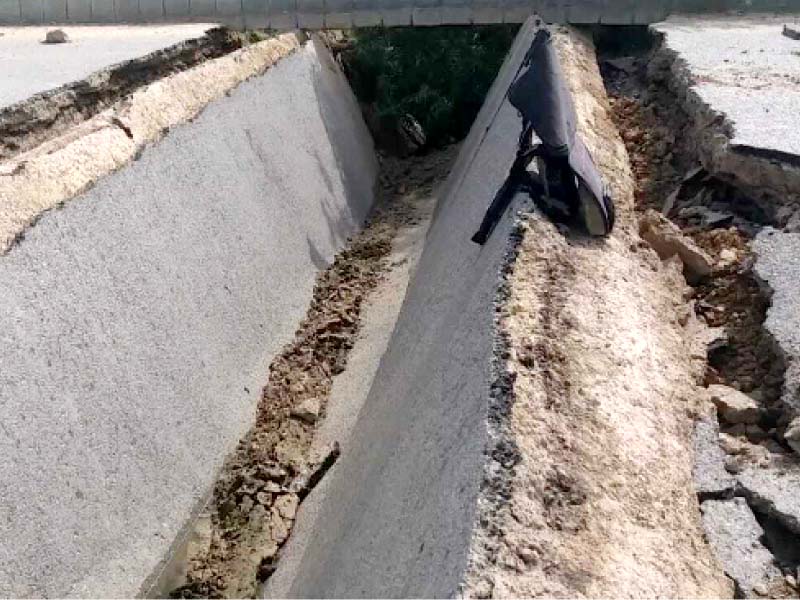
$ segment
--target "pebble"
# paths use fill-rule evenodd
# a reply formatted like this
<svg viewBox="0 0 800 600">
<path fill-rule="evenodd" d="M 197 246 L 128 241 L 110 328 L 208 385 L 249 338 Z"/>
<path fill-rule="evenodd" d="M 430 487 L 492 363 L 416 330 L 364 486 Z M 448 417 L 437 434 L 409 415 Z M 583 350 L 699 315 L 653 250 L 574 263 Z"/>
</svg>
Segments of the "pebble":
<svg viewBox="0 0 800 600">
<path fill-rule="evenodd" d="M 252 497 L 248 495 L 244 495 L 239 505 L 241 512 L 248 515 L 253 508 L 255 504 Z"/>
<path fill-rule="evenodd" d="M 57 44 L 69 42 L 69 38 L 63 30 L 59 29 L 47 31 L 44 43 L 51 44 Z"/>
<path fill-rule="evenodd" d="M 493 584 L 490 580 L 483 578 L 477 582 L 474 588 L 473 593 L 474 597 L 477 598 L 484 599 L 491 598 L 493 593 Z"/>
<path fill-rule="evenodd" d="M 321 406 L 320 400 L 316 398 L 311 398 L 301 403 L 299 406 L 292 408 L 291 413 L 292 416 L 311 424 L 315 423 L 318 419 L 320 414 Z"/>
</svg>

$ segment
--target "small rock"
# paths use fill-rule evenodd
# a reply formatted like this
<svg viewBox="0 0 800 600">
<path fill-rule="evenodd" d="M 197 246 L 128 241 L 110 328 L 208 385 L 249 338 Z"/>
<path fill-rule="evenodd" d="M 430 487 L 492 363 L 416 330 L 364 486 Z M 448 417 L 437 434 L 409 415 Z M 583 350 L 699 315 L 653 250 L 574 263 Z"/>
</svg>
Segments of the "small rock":
<svg viewBox="0 0 800 600">
<path fill-rule="evenodd" d="M 685 278 L 691 283 L 696 283 L 709 275 L 712 270 L 710 257 L 690 239 L 683 235 L 678 227 L 666 218 L 650 208 L 639 221 L 639 234 L 656 252 L 663 261 L 677 255 L 683 261 Z"/>
<path fill-rule="evenodd" d="M 263 491 L 271 493 L 278 493 L 283 491 L 283 487 L 274 481 L 269 481 L 264 484 Z"/>
<path fill-rule="evenodd" d="M 243 514 L 249 514 L 253 508 L 255 504 L 252 497 L 248 495 L 244 495 L 239 504 L 240 509 Z"/>
<path fill-rule="evenodd" d="M 800 417 L 795 417 L 788 425 L 784 433 L 784 438 L 786 442 L 796 453 L 800 454 Z"/>
<path fill-rule="evenodd" d="M 492 582 L 485 578 L 483 578 L 475 584 L 472 594 L 475 598 L 482 599 L 487 599 L 492 597 L 494 587 Z"/>
<path fill-rule="evenodd" d="M 306 400 L 296 407 L 292 408 L 291 413 L 292 416 L 311 424 L 315 423 L 319 417 L 321 407 L 320 400 L 316 398 L 312 398 Z"/>
<path fill-rule="evenodd" d="M 738 260 L 738 256 L 735 250 L 729 248 L 725 248 L 720 252 L 719 256 L 719 260 L 717 264 L 722 267 L 725 267 L 735 263 Z"/>
<path fill-rule="evenodd" d="M 743 467 L 739 463 L 734 456 L 726 456 L 724 467 L 726 471 L 732 475 L 735 475 L 741 472 Z"/>
<path fill-rule="evenodd" d="M 721 418 L 730 423 L 757 424 L 759 417 L 759 406 L 754 400 L 745 394 L 737 390 L 727 386 L 721 385 L 712 385 L 708 387 L 709 400 L 716 406 Z"/>
<path fill-rule="evenodd" d="M 260 505 L 269 506 L 271 503 L 272 495 L 267 492 L 258 492 L 256 496 L 256 500 Z"/>
<path fill-rule="evenodd" d="M 69 38 L 63 30 L 59 29 L 47 31 L 44 43 L 49 44 L 57 44 L 69 42 Z"/>
<path fill-rule="evenodd" d="M 297 495 L 288 493 L 280 496 L 274 501 L 274 507 L 282 517 L 288 520 L 294 520 L 299 503 L 299 499 Z"/>
<path fill-rule="evenodd" d="M 537 563 L 539 559 L 538 553 L 533 549 L 526 546 L 521 546 L 523 547 L 518 548 L 517 552 L 519 556 L 526 565 L 533 565 Z"/>
<path fill-rule="evenodd" d="M 284 520 L 280 516 L 273 507 L 271 514 L 270 525 L 270 536 L 277 544 L 281 544 L 288 538 L 289 532 L 289 528 Z"/>
</svg>

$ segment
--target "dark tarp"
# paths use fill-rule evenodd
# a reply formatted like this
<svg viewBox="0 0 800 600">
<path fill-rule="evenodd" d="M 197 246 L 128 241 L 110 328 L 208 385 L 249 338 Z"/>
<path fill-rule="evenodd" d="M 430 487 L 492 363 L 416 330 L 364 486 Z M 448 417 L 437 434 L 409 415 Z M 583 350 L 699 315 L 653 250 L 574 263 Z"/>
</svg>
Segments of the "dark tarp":
<svg viewBox="0 0 800 600">
<path fill-rule="evenodd" d="M 577 133 L 577 117 L 571 94 L 566 84 L 550 32 L 543 28 L 537 34 L 528 53 L 523 70 L 509 91 L 509 100 L 520 112 L 525 120 L 531 123 L 536 134 L 541 141 L 543 154 L 555 157 L 567 155 L 570 167 L 599 202 L 603 202 L 604 188 L 602 178 L 587 148 Z"/>
</svg>

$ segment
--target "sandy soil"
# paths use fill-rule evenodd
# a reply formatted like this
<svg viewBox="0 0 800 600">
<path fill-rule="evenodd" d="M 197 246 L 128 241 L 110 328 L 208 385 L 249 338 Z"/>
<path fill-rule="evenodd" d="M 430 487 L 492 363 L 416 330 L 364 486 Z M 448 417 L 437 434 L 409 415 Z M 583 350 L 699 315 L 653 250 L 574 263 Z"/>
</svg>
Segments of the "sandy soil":
<svg viewBox="0 0 800 600">
<path fill-rule="evenodd" d="M 581 32 L 562 30 L 556 35 L 563 66 L 572 85 L 582 133 L 617 201 L 619 225 L 613 237 L 602 243 L 562 234 L 552 224 L 534 214 L 525 220 L 505 284 L 506 299 L 498 318 L 499 338 L 507 356 L 502 366 L 512 384 L 508 392 L 512 397 L 507 420 L 492 433 L 506 445 L 513 460 L 490 463 L 465 593 L 472 596 L 647 597 L 730 597 L 733 591 L 703 539 L 698 506 L 692 485 L 691 414 L 698 405 L 697 381 L 701 378 L 704 352 L 689 342 L 695 322 L 684 301 L 689 295 L 678 264 L 662 263 L 634 232 L 633 179 L 625 148 L 613 123 L 591 42 Z M 506 493 L 496 493 L 497 471 L 505 469 L 509 474 Z"/>
</svg>

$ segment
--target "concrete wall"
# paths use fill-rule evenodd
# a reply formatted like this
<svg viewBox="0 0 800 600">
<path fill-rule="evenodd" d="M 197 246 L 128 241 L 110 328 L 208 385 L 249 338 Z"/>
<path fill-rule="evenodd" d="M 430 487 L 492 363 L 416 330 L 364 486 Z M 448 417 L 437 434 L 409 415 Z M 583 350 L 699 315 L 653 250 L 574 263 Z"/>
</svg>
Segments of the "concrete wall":
<svg viewBox="0 0 800 600">
<path fill-rule="evenodd" d="M 466 567 L 478 492 L 483 473 L 489 385 L 492 377 L 494 299 L 512 222 L 512 209 L 483 249 L 470 242 L 491 199 L 503 181 L 514 158 L 521 125 L 515 110 L 505 100 L 505 93 L 533 37 L 533 25 L 524 26 L 461 151 L 446 186 L 391 341 L 348 446 L 331 477 L 317 517 L 313 543 L 306 548 L 289 594 L 298 597 L 453 597 Z"/>
<path fill-rule="evenodd" d="M 208 491 L 224 458 L 248 429 L 271 358 L 291 337 L 307 307 L 315 277 L 360 224 L 371 204 L 376 162 L 369 136 L 348 86 L 326 51 L 312 43 L 208 107 L 193 123 L 177 127 L 130 166 L 103 179 L 82 196 L 44 215 L 0 261 L 0 512 L 0 596 L 132 597 L 159 565 L 194 508 Z"/>
<path fill-rule="evenodd" d="M 534 12 L 551 22 L 627 24 L 646 24 L 662 20 L 667 16 L 672 0 L 296 0 L 0 0 L 0 24 L 39 23 L 46 22 L 73 23 L 217 21 L 243 27 L 269 27 L 280 30 L 297 28 L 312 29 L 380 25 L 393 26 L 486 23 L 522 23 Z"/>
</svg>

